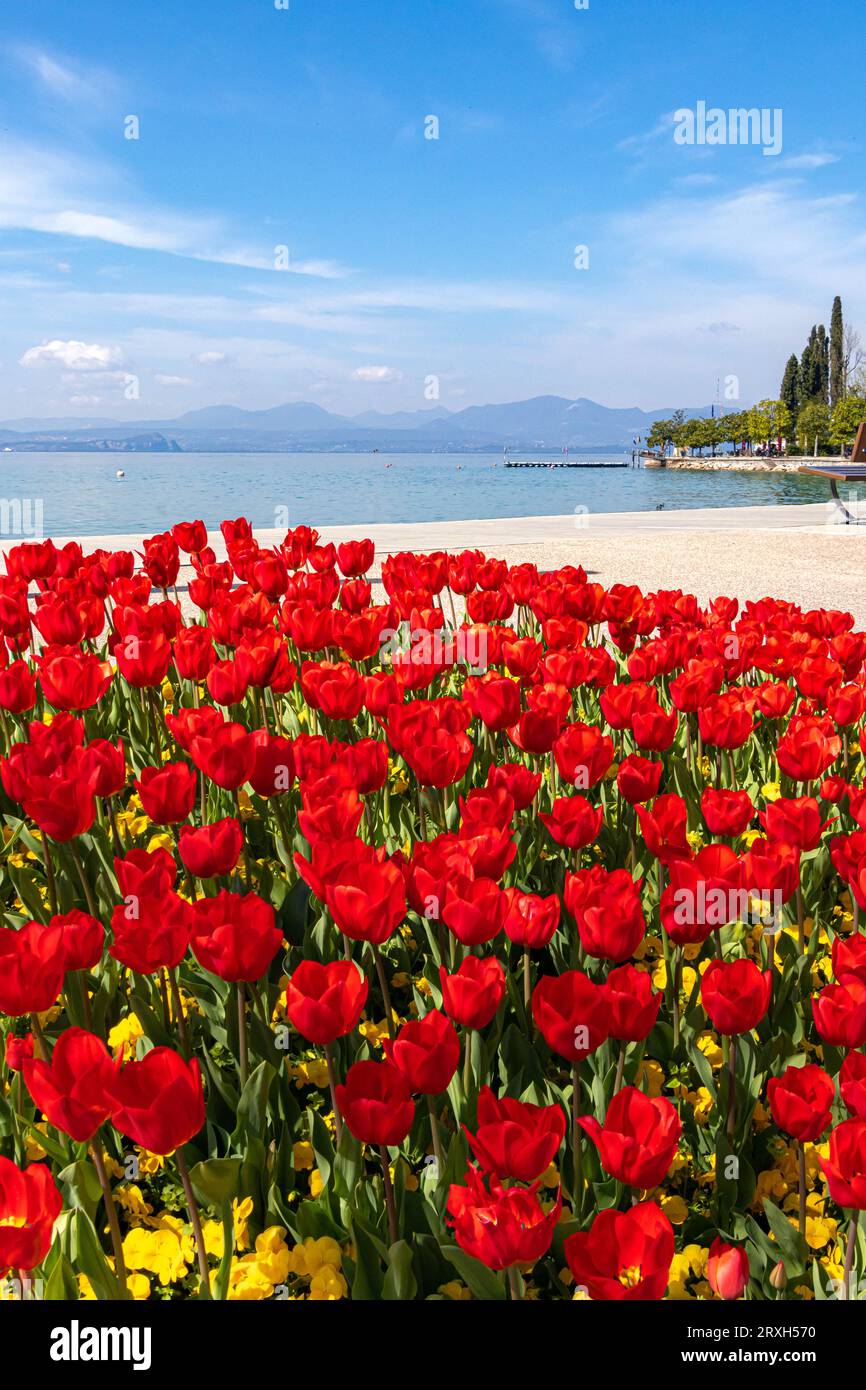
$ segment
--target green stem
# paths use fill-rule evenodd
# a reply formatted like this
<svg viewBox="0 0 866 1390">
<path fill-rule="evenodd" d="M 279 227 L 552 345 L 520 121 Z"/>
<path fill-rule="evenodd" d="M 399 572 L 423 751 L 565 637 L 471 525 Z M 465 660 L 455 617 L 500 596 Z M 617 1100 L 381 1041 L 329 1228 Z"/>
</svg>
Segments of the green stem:
<svg viewBox="0 0 866 1390">
<path fill-rule="evenodd" d="M 193 1192 L 188 1169 L 182 1152 L 179 1148 L 175 1153 L 175 1157 L 185 1196 L 193 1232 L 201 1281 L 200 1297 L 210 1301 L 211 1297 L 210 1281 L 206 1250 L 198 1207 Z"/>
<path fill-rule="evenodd" d="M 99 1140 L 96 1134 L 91 1142 L 90 1151 L 102 1191 L 115 1260 L 115 1270 L 118 1283 L 120 1299 L 127 1300 L 129 1296 L 121 1230 L 112 1191 L 105 1168 Z"/>
</svg>

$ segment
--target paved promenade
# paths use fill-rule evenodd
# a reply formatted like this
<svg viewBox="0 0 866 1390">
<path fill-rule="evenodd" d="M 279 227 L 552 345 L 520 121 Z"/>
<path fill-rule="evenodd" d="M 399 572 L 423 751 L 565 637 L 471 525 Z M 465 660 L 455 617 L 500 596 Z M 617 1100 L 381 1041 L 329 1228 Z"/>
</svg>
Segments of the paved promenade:
<svg viewBox="0 0 866 1390">
<path fill-rule="evenodd" d="M 590 577 L 608 586 L 616 582 L 635 583 L 645 590 L 676 587 L 694 593 L 702 603 L 722 593 L 753 600 L 769 595 L 791 599 L 806 609 L 823 606 L 852 611 L 858 627 L 866 630 L 866 527 L 844 526 L 830 503 L 823 504 L 552 516 L 395 524 L 360 523 L 350 527 L 321 527 L 324 541 L 369 535 L 376 543 L 377 569 L 383 557 L 400 549 L 457 551 L 476 547 L 514 563 L 531 560 L 544 570 L 567 564 L 583 564 Z M 144 534 L 78 537 L 85 548 L 140 548 Z M 261 544 L 278 544 L 285 532 L 256 531 Z M 221 535 L 215 530 L 211 538 L 218 556 L 225 555 Z M 190 575 L 186 566 L 179 577 L 182 589 Z M 181 517 L 183 505 L 172 507 Z"/>
</svg>

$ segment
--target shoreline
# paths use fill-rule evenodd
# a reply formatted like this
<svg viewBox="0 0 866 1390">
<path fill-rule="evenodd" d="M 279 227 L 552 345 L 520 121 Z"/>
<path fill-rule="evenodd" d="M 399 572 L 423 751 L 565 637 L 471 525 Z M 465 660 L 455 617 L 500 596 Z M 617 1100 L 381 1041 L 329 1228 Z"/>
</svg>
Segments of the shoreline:
<svg viewBox="0 0 866 1390">
<path fill-rule="evenodd" d="M 376 557 L 370 576 L 379 590 L 382 558 L 399 550 L 478 549 L 512 564 L 530 562 L 542 570 L 582 564 L 590 580 L 610 587 L 613 583 L 635 584 L 644 592 L 675 588 L 694 594 L 703 605 L 723 593 L 747 601 L 769 596 L 792 601 L 805 610 L 824 606 L 852 612 L 857 627 L 866 631 L 866 586 L 862 583 L 866 558 L 866 527 L 845 526 L 829 498 L 827 503 L 697 509 L 654 512 L 588 513 L 430 522 L 370 523 L 318 528 L 324 542 L 367 536 L 374 541 Z M 146 533 L 91 536 L 54 536 L 58 544 L 77 539 L 85 549 L 141 549 Z M 286 530 L 253 528 L 260 545 L 271 546 L 280 543 Z M 210 538 L 218 558 L 226 557 L 222 535 L 214 529 Z M 184 589 L 192 572 L 189 564 L 182 565 L 178 585 Z M 17 542 L 0 541 L 1 553 Z"/>
<path fill-rule="evenodd" d="M 839 456 L 823 456 L 765 457 L 752 455 L 675 458 L 660 460 L 645 455 L 641 457 L 643 467 L 651 471 L 687 471 L 765 473 L 798 473 L 802 467 L 816 466 L 845 465 L 850 461 Z"/>
</svg>

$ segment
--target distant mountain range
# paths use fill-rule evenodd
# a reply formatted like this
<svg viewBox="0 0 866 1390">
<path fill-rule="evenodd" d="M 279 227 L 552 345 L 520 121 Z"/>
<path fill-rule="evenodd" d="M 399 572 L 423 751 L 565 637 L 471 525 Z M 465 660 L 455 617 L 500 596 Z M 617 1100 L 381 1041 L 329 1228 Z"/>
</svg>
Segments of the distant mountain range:
<svg viewBox="0 0 866 1390">
<path fill-rule="evenodd" d="M 637 436 L 645 437 L 653 421 L 673 415 L 674 406 L 645 411 L 638 408 L 610 408 L 588 399 L 547 395 L 516 402 L 470 407 L 452 413 L 441 406 L 389 414 L 369 410 L 353 417 L 333 414 L 313 403 L 290 403 L 262 410 L 247 410 L 234 405 L 217 405 L 189 411 L 173 419 L 122 422 L 107 418 L 18 419 L 0 422 L 0 448 L 9 451 L 73 451 L 77 443 L 81 448 L 126 451 L 175 448 L 187 451 L 245 452 L 312 451 L 450 452 L 512 449 L 631 449 Z M 687 417 L 710 415 L 709 405 L 686 410 Z"/>
</svg>

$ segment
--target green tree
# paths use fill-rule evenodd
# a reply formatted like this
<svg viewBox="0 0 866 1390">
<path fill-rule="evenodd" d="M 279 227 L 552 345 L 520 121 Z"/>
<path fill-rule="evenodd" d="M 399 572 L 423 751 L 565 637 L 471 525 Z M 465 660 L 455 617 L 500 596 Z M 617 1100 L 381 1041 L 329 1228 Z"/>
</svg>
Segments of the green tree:
<svg viewBox="0 0 866 1390">
<path fill-rule="evenodd" d="M 803 453 L 818 452 L 829 440 L 830 413 L 829 407 L 820 401 L 815 400 L 806 403 L 798 413 L 796 431 Z"/>
<path fill-rule="evenodd" d="M 792 417 L 796 417 L 800 401 L 800 366 L 796 354 L 792 353 L 786 364 L 780 390 L 780 399 L 784 402 Z"/>
<path fill-rule="evenodd" d="M 841 297 L 837 295 L 834 299 L 831 316 L 829 355 L 829 402 L 834 406 L 845 397 L 844 335 L 844 328 Z"/>
<path fill-rule="evenodd" d="M 866 397 L 850 395 L 839 401 L 833 410 L 830 422 L 830 439 L 833 445 L 841 450 L 845 446 L 853 443 L 859 425 L 866 421 Z"/>
<path fill-rule="evenodd" d="M 751 437 L 748 411 L 737 411 L 725 416 L 719 421 L 721 442 L 728 442 L 737 447 L 745 441 L 750 441 Z"/>
<path fill-rule="evenodd" d="M 654 421 L 647 435 L 647 446 L 651 449 L 664 449 L 672 439 L 673 421 L 663 419 Z"/>
<path fill-rule="evenodd" d="M 791 414 L 782 400 L 767 399 L 757 403 L 749 412 L 749 430 L 751 439 L 764 441 L 768 444 L 790 434 L 792 422 Z"/>
<path fill-rule="evenodd" d="M 801 383 L 799 396 L 801 401 L 816 399 L 827 401 L 827 383 L 829 379 L 829 372 L 826 331 L 823 325 L 813 325 L 809 338 L 801 358 L 800 369 Z"/>
</svg>

